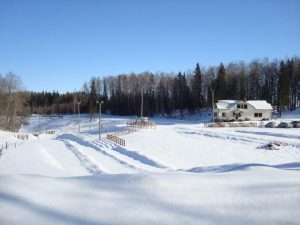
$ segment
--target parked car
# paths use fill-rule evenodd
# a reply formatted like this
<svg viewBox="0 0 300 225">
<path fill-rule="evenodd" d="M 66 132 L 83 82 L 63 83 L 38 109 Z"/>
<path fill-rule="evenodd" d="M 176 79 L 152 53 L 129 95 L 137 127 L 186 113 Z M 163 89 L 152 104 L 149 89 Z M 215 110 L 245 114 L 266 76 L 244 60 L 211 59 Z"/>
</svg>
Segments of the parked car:
<svg viewBox="0 0 300 225">
<path fill-rule="evenodd" d="M 291 124 L 292 124 L 294 128 L 300 128 L 300 121 L 292 121 Z"/>
<path fill-rule="evenodd" d="M 275 122 L 270 122 L 266 124 L 265 127 L 268 128 L 276 128 L 276 126 L 277 126 Z"/>
<path fill-rule="evenodd" d="M 280 128 L 293 128 L 293 125 L 289 123 L 285 122 L 281 122 L 278 126 Z"/>
</svg>

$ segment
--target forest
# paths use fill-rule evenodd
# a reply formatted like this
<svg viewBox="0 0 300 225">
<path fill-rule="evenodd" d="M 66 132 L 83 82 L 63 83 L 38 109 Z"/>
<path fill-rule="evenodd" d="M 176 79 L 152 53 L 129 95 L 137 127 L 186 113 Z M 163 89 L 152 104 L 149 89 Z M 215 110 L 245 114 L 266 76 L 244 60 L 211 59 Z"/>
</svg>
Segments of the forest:
<svg viewBox="0 0 300 225">
<path fill-rule="evenodd" d="M 283 110 L 294 110 L 300 106 L 300 60 L 297 56 L 283 60 L 256 59 L 248 63 L 242 62 L 232 62 L 225 65 L 221 62 L 218 66 L 202 67 L 198 62 L 192 70 L 175 73 L 159 72 L 154 73 L 150 72 L 123 74 L 112 76 L 91 77 L 83 85 L 80 91 L 71 93 L 45 92 L 30 92 L 20 89 L 21 83 L 19 76 L 10 73 L 5 76 L 0 76 L 0 102 L 1 118 L 0 127 L 19 126 L 13 118 L 27 113 L 50 114 L 77 114 L 79 107 L 80 112 L 94 114 L 98 112 L 96 101 L 103 101 L 102 112 L 115 115 L 124 115 L 151 116 L 156 115 L 169 116 L 176 112 L 182 114 L 186 111 L 194 113 L 203 108 L 209 108 L 212 104 L 212 90 L 214 94 L 214 102 L 220 99 L 267 100 L 279 113 Z M 13 82 L 7 81 L 14 76 Z"/>
</svg>

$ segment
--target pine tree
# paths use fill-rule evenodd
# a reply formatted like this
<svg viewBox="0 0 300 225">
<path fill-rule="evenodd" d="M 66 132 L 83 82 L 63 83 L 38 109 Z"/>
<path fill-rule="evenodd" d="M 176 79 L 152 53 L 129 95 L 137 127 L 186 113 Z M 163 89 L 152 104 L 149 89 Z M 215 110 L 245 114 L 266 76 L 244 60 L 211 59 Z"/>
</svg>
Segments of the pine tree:
<svg viewBox="0 0 300 225">
<path fill-rule="evenodd" d="M 91 79 L 90 87 L 89 104 L 89 111 L 91 115 L 91 119 L 93 118 L 93 114 L 97 113 L 96 112 L 96 106 L 97 96 L 96 83 L 96 79 L 94 78 Z"/>
<path fill-rule="evenodd" d="M 285 63 L 282 60 L 280 64 L 279 75 L 279 92 L 278 105 L 280 113 L 281 114 L 282 109 L 286 107 L 288 104 L 288 78 L 287 74 L 286 67 Z"/>
<path fill-rule="evenodd" d="M 192 98 L 192 106 L 198 108 L 202 107 L 203 105 L 202 87 L 202 75 L 199 63 L 197 63 L 195 68 L 193 77 L 192 82 L 192 88 L 191 92 Z"/>
<path fill-rule="evenodd" d="M 226 87 L 226 82 L 227 84 L 226 77 L 226 73 L 225 68 L 223 64 L 224 63 L 221 63 L 218 69 L 217 77 L 216 81 L 215 90 L 216 88 L 215 93 L 216 101 L 222 98 L 225 99 L 227 98 Z"/>
<path fill-rule="evenodd" d="M 181 111 L 182 117 L 183 115 L 183 110 L 186 109 L 190 108 L 191 101 L 190 100 L 190 90 L 187 84 L 186 78 L 185 75 L 180 72 L 179 72 L 177 76 L 174 80 L 173 95 L 174 97 L 175 109 L 179 109 Z"/>
<path fill-rule="evenodd" d="M 103 94 L 102 98 L 103 104 L 103 111 L 105 112 L 107 110 L 108 104 L 108 97 L 107 88 L 106 79 L 104 79 L 103 82 Z"/>
</svg>

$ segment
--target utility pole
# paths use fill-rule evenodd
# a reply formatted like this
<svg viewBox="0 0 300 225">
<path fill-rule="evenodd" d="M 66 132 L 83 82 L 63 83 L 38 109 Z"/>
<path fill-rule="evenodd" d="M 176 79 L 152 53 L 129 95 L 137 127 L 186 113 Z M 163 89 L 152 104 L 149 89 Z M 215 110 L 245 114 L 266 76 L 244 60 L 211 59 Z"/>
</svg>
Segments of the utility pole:
<svg viewBox="0 0 300 225">
<path fill-rule="evenodd" d="M 99 140 L 101 140 L 101 106 L 103 103 L 103 101 L 96 101 L 97 104 L 99 104 Z"/>
<path fill-rule="evenodd" d="M 143 113 L 143 88 L 141 91 L 141 119 L 142 121 Z"/>
<path fill-rule="evenodd" d="M 214 123 L 214 91 L 215 90 L 211 89 L 212 93 L 212 120 Z"/>
<path fill-rule="evenodd" d="M 78 108 L 78 124 L 79 134 L 80 132 L 80 106 L 81 102 L 77 102 Z"/>
</svg>

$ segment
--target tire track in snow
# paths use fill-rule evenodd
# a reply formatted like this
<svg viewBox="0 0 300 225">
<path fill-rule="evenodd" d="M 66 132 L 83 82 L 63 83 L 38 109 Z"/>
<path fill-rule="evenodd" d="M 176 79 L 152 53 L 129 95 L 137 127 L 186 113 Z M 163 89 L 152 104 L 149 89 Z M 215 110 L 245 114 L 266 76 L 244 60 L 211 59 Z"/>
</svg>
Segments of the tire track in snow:
<svg viewBox="0 0 300 225">
<path fill-rule="evenodd" d="M 253 131 L 239 130 L 235 130 L 236 133 L 250 134 L 259 135 L 263 135 L 268 137 L 277 138 L 277 137 L 282 138 L 293 139 L 300 140 L 300 136 L 298 135 L 287 134 L 279 133 L 275 133 L 264 131 Z"/>
<path fill-rule="evenodd" d="M 170 168 L 164 165 L 159 163 L 152 159 L 138 153 L 134 151 L 130 151 L 117 145 L 112 144 L 108 142 L 105 143 L 104 141 L 93 141 L 92 143 L 101 149 L 101 145 L 103 145 L 107 148 L 120 154 L 130 158 L 141 163 L 149 166 L 154 167 L 161 169 L 170 169 Z"/>
<path fill-rule="evenodd" d="M 103 145 L 105 150 L 105 147 L 108 150 L 112 150 L 109 145 L 105 144 L 101 145 L 101 144 L 94 141 L 90 142 L 90 143 L 93 147 L 91 148 L 93 148 L 97 151 L 117 161 L 121 164 L 127 166 L 129 168 L 136 170 L 140 172 L 143 172 L 144 170 L 133 165 L 111 154 L 104 150 L 103 149 Z M 102 140 L 101 143 L 103 142 Z"/>
<path fill-rule="evenodd" d="M 243 142 L 246 144 L 255 144 L 258 146 L 262 146 L 260 145 L 266 144 L 266 142 L 274 141 L 274 137 L 270 136 L 266 136 L 266 138 L 264 138 L 260 137 L 260 138 L 241 135 L 238 134 L 238 132 L 243 133 L 238 130 L 233 134 L 222 132 L 216 132 L 205 130 L 191 130 L 181 129 L 178 131 L 176 131 L 180 134 L 185 136 L 192 137 L 189 135 L 199 135 L 211 138 L 215 138 L 224 140 L 233 141 L 239 143 Z M 288 141 L 286 141 L 290 147 L 300 148 L 300 145 L 296 143 L 288 143 Z M 250 133 L 248 134 L 252 134 L 254 133 Z M 281 138 L 285 138 L 287 137 L 283 137 Z"/>
<path fill-rule="evenodd" d="M 77 148 L 72 144 L 71 145 L 71 141 L 63 140 L 62 140 L 65 144 L 73 153 L 78 159 L 81 163 L 81 165 L 87 169 L 91 174 L 95 175 L 99 174 L 103 174 L 103 171 L 92 158 L 87 155 L 83 153 Z"/>
<path fill-rule="evenodd" d="M 87 147 L 89 147 L 104 155 L 109 157 L 121 164 L 129 168 L 137 171 L 137 172 L 165 170 L 172 170 L 172 169 L 155 161 L 155 160 L 149 158 L 136 152 L 128 150 L 119 146 L 104 140 L 90 141 L 84 140 L 76 135 L 70 134 L 64 134 L 56 138 L 63 140 L 67 140 L 78 144 Z"/>
<path fill-rule="evenodd" d="M 141 172 L 145 171 L 145 170 L 134 165 L 115 156 L 104 149 L 111 150 L 111 146 L 107 145 L 107 144 L 103 146 L 101 145 L 98 146 L 98 145 L 90 141 L 87 141 L 83 140 L 76 136 L 72 134 L 65 134 L 60 136 L 59 135 L 58 139 L 64 141 L 69 141 L 74 142 L 78 144 L 83 146 L 92 148 L 100 154 L 102 154 L 114 160 L 122 165 L 127 166 L 125 167 L 138 171 L 136 172 Z M 103 141 L 100 142 L 103 143 Z"/>
<path fill-rule="evenodd" d="M 223 133 L 210 131 L 196 130 L 189 130 L 181 129 L 181 130 L 177 132 L 182 135 L 190 137 L 190 135 L 196 135 L 203 136 L 211 138 L 215 138 L 225 140 L 230 140 L 238 142 L 254 143 L 261 144 L 265 143 L 265 140 L 252 137 L 247 137 L 239 135 L 235 135 L 227 133 Z"/>
</svg>

